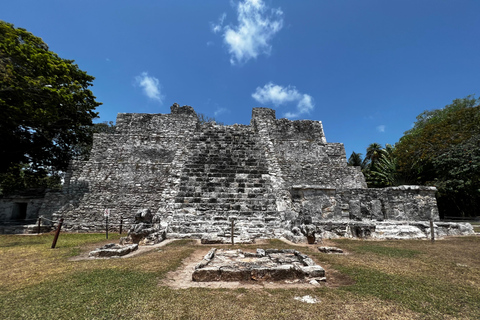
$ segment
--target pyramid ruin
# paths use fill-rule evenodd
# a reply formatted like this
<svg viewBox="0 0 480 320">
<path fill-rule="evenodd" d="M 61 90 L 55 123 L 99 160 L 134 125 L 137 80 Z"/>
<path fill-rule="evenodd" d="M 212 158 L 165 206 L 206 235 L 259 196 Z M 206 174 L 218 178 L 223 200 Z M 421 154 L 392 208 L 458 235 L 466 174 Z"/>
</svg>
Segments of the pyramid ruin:
<svg viewBox="0 0 480 320">
<path fill-rule="evenodd" d="M 426 221 L 439 219 L 434 187 L 406 186 L 377 189 L 367 188 L 364 176 L 359 168 L 347 166 L 345 150 L 342 143 L 327 143 L 321 121 L 276 119 L 274 109 L 254 108 L 250 125 L 218 125 L 214 123 L 201 123 L 192 107 L 173 104 L 170 114 L 118 113 L 115 134 L 96 134 L 89 161 L 72 161 L 62 192 L 47 194 L 39 214 L 52 219 L 63 217 L 65 230 L 84 232 L 104 230 L 104 209 L 109 209 L 112 225 L 122 217 L 126 225 L 133 223 L 135 213 L 141 209 L 149 209 L 155 216 L 153 223 L 160 224 L 167 229 L 168 237 L 187 237 L 200 238 L 206 235 L 229 236 L 233 220 L 236 234 L 254 238 L 303 237 L 311 230 L 319 236 L 328 237 L 344 236 L 365 237 L 386 232 L 393 224 L 408 228 L 414 226 L 426 234 L 429 225 Z"/>
</svg>

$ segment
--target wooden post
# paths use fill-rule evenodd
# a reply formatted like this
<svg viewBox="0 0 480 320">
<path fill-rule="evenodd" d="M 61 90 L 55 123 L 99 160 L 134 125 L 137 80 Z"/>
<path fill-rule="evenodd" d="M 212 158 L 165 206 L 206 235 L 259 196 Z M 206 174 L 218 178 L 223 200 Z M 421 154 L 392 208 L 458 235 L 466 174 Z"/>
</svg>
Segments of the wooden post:
<svg viewBox="0 0 480 320">
<path fill-rule="evenodd" d="M 60 218 L 59 221 L 56 232 L 54 238 L 51 248 L 54 249 L 56 245 L 60 232 L 63 222 L 63 218 Z"/>
<path fill-rule="evenodd" d="M 41 217 L 39 217 L 38 220 L 38 227 L 37 234 L 40 234 L 41 226 Z"/>
<path fill-rule="evenodd" d="M 434 242 L 435 240 L 435 235 L 434 228 L 433 219 L 430 219 L 430 225 L 431 241 Z"/>
<path fill-rule="evenodd" d="M 106 239 L 108 239 L 108 215 L 106 215 Z"/>
<path fill-rule="evenodd" d="M 119 232 L 120 236 L 122 234 L 123 224 L 123 218 L 124 217 L 120 216 L 120 223 Z"/>
</svg>

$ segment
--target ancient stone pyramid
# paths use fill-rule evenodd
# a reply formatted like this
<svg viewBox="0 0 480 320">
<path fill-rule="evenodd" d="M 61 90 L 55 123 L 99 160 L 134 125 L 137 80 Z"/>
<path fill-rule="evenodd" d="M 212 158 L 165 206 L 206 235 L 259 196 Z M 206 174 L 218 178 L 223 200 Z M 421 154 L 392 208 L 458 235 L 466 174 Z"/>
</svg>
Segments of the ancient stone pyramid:
<svg viewBox="0 0 480 320">
<path fill-rule="evenodd" d="M 101 230 L 105 208 L 110 210 L 110 221 L 118 221 L 121 215 L 128 224 L 139 209 L 150 209 L 161 223 L 168 227 L 168 234 L 178 237 L 184 236 L 199 237 L 205 234 L 228 234 L 231 220 L 235 218 L 236 232 L 245 233 L 253 237 L 277 237 L 296 226 L 304 224 L 319 225 L 328 221 L 343 221 L 367 219 L 420 220 L 439 219 L 433 188 L 421 187 L 407 187 L 376 189 L 367 189 L 364 177 L 359 168 L 347 166 L 344 146 L 340 143 L 327 143 L 321 121 L 276 119 L 274 110 L 263 108 L 253 108 L 251 124 L 224 126 L 211 123 L 200 123 L 192 107 L 173 104 L 170 114 L 118 114 L 115 134 L 96 134 L 89 161 L 72 161 L 62 192 L 47 194 L 41 214 L 54 218 L 64 216 L 66 230 L 79 231 Z"/>
</svg>

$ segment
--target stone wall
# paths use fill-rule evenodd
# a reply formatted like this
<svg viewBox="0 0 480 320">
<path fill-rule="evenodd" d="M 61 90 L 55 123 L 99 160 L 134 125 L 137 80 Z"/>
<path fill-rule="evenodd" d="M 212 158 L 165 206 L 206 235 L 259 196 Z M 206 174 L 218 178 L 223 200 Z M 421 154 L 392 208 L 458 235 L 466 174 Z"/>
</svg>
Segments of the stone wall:
<svg viewBox="0 0 480 320">
<path fill-rule="evenodd" d="M 299 212 L 299 223 L 306 221 L 315 224 L 321 221 L 330 220 L 350 219 L 359 221 L 364 220 L 377 220 L 418 221 L 439 220 L 435 196 L 436 189 L 432 187 L 418 186 L 406 186 L 385 188 L 355 189 L 338 189 L 312 185 L 301 185 L 292 187 L 292 197 L 295 211 Z"/>
<path fill-rule="evenodd" d="M 4 223 L 7 222 L 19 222 L 19 223 L 23 221 L 33 223 L 31 222 L 35 222 L 38 217 L 38 214 L 43 202 L 43 198 L 34 198 L 27 196 L 8 196 L 10 197 L 0 199 L 0 222 Z M 23 214 L 20 212 L 24 210 Z"/>
<path fill-rule="evenodd" d="M 255 237 L 278 237 L 296 225 L 328 221 L 373 219 L 418 220 L 439 219 L 433 189 L 417 187 L 367 189 L 364 177 L 359 168 L 348 167 L 343 143 L 327 143 L 321 121 L 276 119 L 274 110 L 254 107 L 250 125 L 221 126 L 210 123 L 200 124 L 192 107 L 180 107 L 176 104 L 171 107 L 171 114 L 118 114 L 116 134 L 98 134 L 94 136 L 94 144 L 89 161 L 71 163 L 62 192 L 47 194 L 40 213 L 53 219 L 64 217 L 66 231 L 99 231 L 104 229 L 103 211 L 109 208 L 113 227 L 123 217 L 126 224 L 132 223 L 138 209 L 146 208 L 154 212 L 172 237 L 200 237 L 206 233 L 229 237 L 231 223 L 234 220 L 236 235 L 246 234 Z"/>
</svg>

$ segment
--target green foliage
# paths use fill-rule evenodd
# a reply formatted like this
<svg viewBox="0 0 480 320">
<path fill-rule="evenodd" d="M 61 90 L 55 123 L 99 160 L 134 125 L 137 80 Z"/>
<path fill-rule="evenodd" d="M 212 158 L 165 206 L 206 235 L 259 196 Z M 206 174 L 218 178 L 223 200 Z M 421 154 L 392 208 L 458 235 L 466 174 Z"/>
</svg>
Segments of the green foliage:
<svg viewBox="0 0 480 320">
<path fill-rule="evenodd" d="M 347 164 L 349 166 L 357 166 L 361 168 L 363 171 L 364 167 L 365 169 L 366 163 L 363 159 L 362 161 L 362 155 L 361 153 L 357 153 L 353 151 L 349 158 Z"/>
<path fill-rule="evenodd" d="M 382 155 L 382 146 L 378 143 L 373 143 L 368 146 L 365 159 L 369 162 L 369 165 L 371 169 L 375 168 L 376 165 Z"/>
<path fill-rule="evenodd" d="M 67 168 L 70 159 L 79 156 L 80 149 L 75 147 L 80 144 L 91 144 L 91 131 L 92 119 L 98 115 L 94 110 L 99 104 L 89 89 L 94 78 L 78 68 L 74 61 L 61 58 L 56 54 L 48 50 L 48 46 L 38 37 L 21 28 L 16 28 L 11 24 L 0 21 L 0 137 L 0 175 L 12 175 L 16 172 L 27 171 L 39 177 L 51 176 Z M 20 171 L 14 167 L 22 167 Z M 0 183 L 6 180 L 2 177 Z"/>
<path fill-rule="evenodd" d="M 471 96 L 462 99 L 457 99 L 442 109 L 427 111 L 418 116 L 413 128 L 405 133 L 396 146 L 396 155 L 399 162 L 400 170 L 414 172 L 419 178 L 418 182 L 423 184 L 435 180 L 435 170 L 432 166 L 432 161 L 448 150 L 451 146 L 459 144 L 467 140 L 476 134 L 480 134 L 480 106 L 474 104 L 480 103 L 480 99 L 476 99 Z"/>
<path fill-rule="evenodd" d="M 379 143 L 372 143 L 367 149 L 367 156 L 362 161 L 361 153 L 352 152 L 347 165 L 360 166 L 365 177 L 368 187 L 375 187 L 377 188 L 391 186 L 396 186 L 408 183 L 410 180 L 398 170 L 398 161 L 394 154 L 395 147 L 387 143 L 384 149 Z"/>
<path fill-rule="evenodd" d="M 452 104 L 441 109 L 426 111 L 419 115 L 413 128 L 407 131 L 395 146 L 387 144 L 384 149 L 377 143 L 373 143 L 367 148 L 366 159 L 362 162 L 360 154 L 353 153 L 349 160 L 349 164 L 368 162 L 362 169 L 369 187 L 383 187 L 407 184 L 434 185 L 438 188 L 437 199 L 441 216 L 475 216 L 480 215 L 480 108 L 480 99 L 475 99 L 472 95 L 462 99 L 455 99 Z"/>
<path fill-rule="evenodd" d="M 398 169 L 400 173 L 414 177 L 417 184 L 434 185 L 438 188 L 437 199 L 441 216 L 474 216 L 479 214 L 480 195 L 479 168 L 480 163 L 479 159 L 480 113 L 480 99 L 469 96 L 463 99 L 457 99 L 442 109 L 426 111 L 417 117 L 417 121 L 412 129 L 406 132 L 397 144 L 395 150 L 395 156 L 398 162 Z"/>
<path fill-rule="evenodd" d="M 480 133 L 457 145 L 452 146 L 439 156 L 433 159 L 432 164 L 435 169 L 436 174 L 435 183 L 439 191 L 439 203 L 445 213 L 458 212 L 460 216 L 480 216 Z"/>
</svg>

